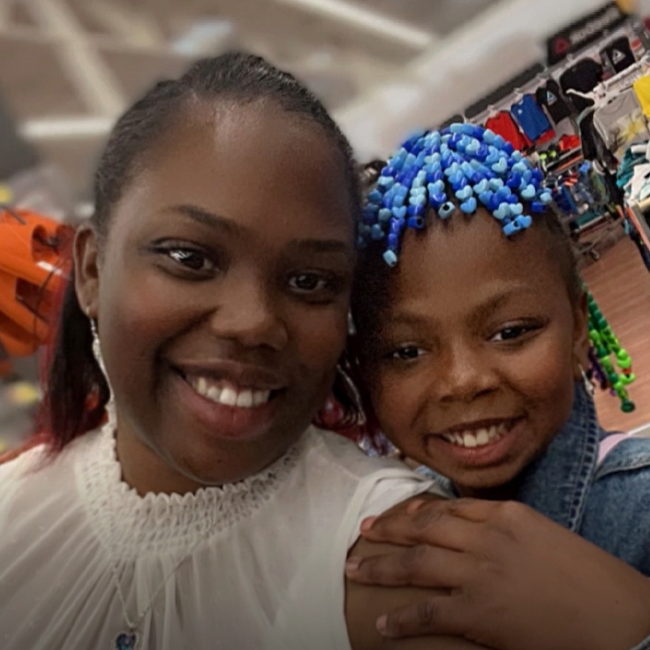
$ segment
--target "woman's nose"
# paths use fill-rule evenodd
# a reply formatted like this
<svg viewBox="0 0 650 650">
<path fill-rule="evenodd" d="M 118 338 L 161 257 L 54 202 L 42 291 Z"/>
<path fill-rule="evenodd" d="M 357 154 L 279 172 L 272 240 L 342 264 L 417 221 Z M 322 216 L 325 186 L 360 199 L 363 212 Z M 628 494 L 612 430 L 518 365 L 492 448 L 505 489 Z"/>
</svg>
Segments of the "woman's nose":
<svg viewBox="0 0 650 650">
<path fill-rule="evenodd" d="M 246 347 L 267 347 L 279 351 L 285 347 L 289 338 L 287 325 L 282 315 L 278 299 L 273 296 L 269 287 L 259 280 L 247 279 L 249 280 L 231 283 L 227 294 L 220 299 L 220 304 L 211 317 L 211 327 L 214 334 L 220 338 L 234 340 Z"/>
</svg>

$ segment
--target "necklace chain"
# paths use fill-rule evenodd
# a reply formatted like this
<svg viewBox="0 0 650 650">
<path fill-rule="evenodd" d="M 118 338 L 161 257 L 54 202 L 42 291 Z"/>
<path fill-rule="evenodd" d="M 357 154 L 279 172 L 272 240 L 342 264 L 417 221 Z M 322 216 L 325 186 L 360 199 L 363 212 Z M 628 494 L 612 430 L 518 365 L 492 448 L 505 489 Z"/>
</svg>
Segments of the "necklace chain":
<svg viewBox="0 0 650 650">
<path fill-rule="evenodd" d="M 135 633 L 147 615 L 152 609 L 157 598 L 163 590 L 169 581 L 176 573 L 181 566 L 190 558 L 201 543 L 208 539 L 218 524 L 217 522 L 205 532 L 205 536 L 199 539 L 163 579 L 158 587 L 153 594 L 144 610 L 138 615 L 135 622 L 132 621 L 128 613 L 128 609 L 124 595 L 121 586 L 116 563 L 111 560 L 111 568 L 123 612 L 124 619 L 128 627 L 131 634 Z"/>
</svg>

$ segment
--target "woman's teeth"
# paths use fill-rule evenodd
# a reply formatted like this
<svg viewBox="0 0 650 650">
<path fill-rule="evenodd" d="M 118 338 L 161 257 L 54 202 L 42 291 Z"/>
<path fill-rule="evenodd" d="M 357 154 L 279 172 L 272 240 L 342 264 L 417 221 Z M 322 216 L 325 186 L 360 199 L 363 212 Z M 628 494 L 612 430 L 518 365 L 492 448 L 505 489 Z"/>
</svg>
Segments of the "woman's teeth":
<svg viewBox="0 0 650 650">
<path fill-rule="evenodd" d="M 445 434 L 441 437 L 449 443 L 466 448 L 478 448 L 486 446 L 505 435 L 508 430 L 508 426 L 505 422 L 500 425 L 473 431 L 468 431 L 449 434 Z"/>
<path fill-rule="evenodd" d="M 196 377 L 189 380 L 190 384 L 198 394 L 209 400 L 226 406 L 251 409 L 266 404 L 269 400 L 272 392 L 268 390 L 256 390 L 245 388 L 241 388 L 225 382 L 217 382 L 211 379 L 204 377 Z"/>
</svg>

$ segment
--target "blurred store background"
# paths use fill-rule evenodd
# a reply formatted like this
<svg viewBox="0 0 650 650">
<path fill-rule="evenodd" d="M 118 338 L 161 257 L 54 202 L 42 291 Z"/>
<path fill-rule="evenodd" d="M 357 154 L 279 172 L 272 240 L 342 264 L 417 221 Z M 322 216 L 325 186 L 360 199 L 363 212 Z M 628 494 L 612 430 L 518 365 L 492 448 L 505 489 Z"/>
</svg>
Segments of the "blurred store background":
<svg viewBox="0 0 650 650">
<path fill-rule="evenodd" d="M 650 0 L 638 3 L 591 0 L 220 0 L 0 0 L 0 182 L 5 184 L 0 200 L 71 224 L 92 214 L 91 180 L 93 167 L 113 121 L 134 97 L 159 79 L 178 74 L 197 58 L 233 49 L 252 51 L 297 74 L 324 100 L 356 147 L 361 160 L 384 155 L 415 127 L 440 125 L 454 115 L 485 118 L 499 108 L 504 95 L 494 97 L 493 92 L 524 73 L 519 82 L 534 93 L 531 78 L 539 85 L 554 65 L 549 59 L 547 39 L 583 17 L 596 16 L 595 22 L 582 24 L 580 38 L 599 44 L 623 33 L 629 40 L 640 75 L 645 73 L 648 38 L 643 22 L 616 12 L 634 8 L 640 18 L 650 13 Z M 650 317 L 650 276 L 620 220 L 606 218 L 607 236 L 586 251 L 584 274 L 634 359 L 639 380 L 632 390 L 638 408 L 632 415 L 623 415 L 614 400 L 602 400 L 605 425 L 621 429 L 640 427 L 650 420 L 650 352 L 645 333 Z M 0 393 L 0 446 L 14 446 L 30 429 L 39 394 L 35 382 L 38 357 L 10 355 L 4 352 L 4 384 Z M 505 88 L 513 102 L 518 86 Z"/>
</svg>

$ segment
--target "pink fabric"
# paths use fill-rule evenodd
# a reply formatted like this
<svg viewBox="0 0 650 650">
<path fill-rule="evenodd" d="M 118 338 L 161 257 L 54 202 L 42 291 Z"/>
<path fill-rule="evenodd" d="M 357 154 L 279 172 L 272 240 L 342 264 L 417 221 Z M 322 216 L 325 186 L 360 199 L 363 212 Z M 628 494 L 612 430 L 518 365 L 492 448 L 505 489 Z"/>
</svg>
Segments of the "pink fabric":
<svg viewBox="0 0 650 650">
<path fill-rule="evenodd" d="M 621 434 L 617 434 L 611 435 L 602 440 L 599 446 L 598 465 L 601 465 L 609 453 L 622 441 L 630 437 L 630 433 L 623 433 Z"/>
</svg>

